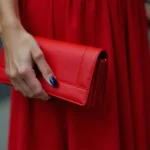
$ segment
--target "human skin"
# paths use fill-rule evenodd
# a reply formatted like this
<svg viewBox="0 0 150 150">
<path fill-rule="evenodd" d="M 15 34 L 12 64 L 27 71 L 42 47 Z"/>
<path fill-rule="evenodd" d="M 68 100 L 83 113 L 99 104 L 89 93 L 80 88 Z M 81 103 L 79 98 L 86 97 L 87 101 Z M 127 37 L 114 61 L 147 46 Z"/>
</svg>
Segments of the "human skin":
<svg viewBox="0 0 150 150">
<path fill-rule="evenodd" d="M 5 50 L 6 75 L 7 74 L 16 90 L 22 92 L 24 96 L 32 98 L 38 98 L 43 100 L 47 100 L 50 99 L 50 98 L 43 88 L 39 81 L 36 77 L 36 75 L 33 68 L 33 64 L 36 64 L 39 70 L 42 74 L 44 78 L 49 84 L 53 86 L 50 81 L 51 78 L 54 77 L 52 70 L 46 61 L 44 56 L 41 50 L 33 37 L 25 30 L 21 24 L 18 9 L 18 0 L 0 0 L 0 28 L 1 36 Z"/>
</svg>

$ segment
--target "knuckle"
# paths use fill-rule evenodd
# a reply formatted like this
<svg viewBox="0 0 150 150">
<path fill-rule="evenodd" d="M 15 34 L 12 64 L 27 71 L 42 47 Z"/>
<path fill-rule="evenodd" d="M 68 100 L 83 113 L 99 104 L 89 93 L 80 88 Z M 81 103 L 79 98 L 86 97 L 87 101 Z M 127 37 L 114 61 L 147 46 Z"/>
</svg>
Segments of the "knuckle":
<svg viewBox="0 0 150 150">
<path fill-rule="evenodd" d="M 47 66 L 46 68 L 45 66 L 45 74 L 50 75 L 52 74 L 52 69 Z"/>
<path fill-rule="evenodd" d="M 8 76 L 8 77 L 12 79 L 16 79 L 18 77 L 18 73 L 16 72 L 11 72 L 13 73 L 9 73 Z"/>
<path fill-rule="evenodd" d="M 39 60 L 43 58 L 44 56 L 43 52 L 42 51 L 38 51 L 40 52 L 35 53 L 34 58 L 35 60 Z"/>
<path fill-rule="evenodd" d="M 9 75 L 9 70 L 7 69 L 5 69 L 5 73 L 8 77 Z"/>
<path fill-rule="evenodd" d="M 23 97 L 28 97 L 27 93 L 26 93 L 22 91 L 19 91 L 25 96 Z"/>
<path fill-rule="evenodd" d="M 31 93 L 27 95 L 29 96 L 27 97 L 31 98 L 35 98 L 35 95 L 32 93 Z"/>
<path fill-rule="evenodd" d="M 23 90 L 22 89 L 21 94 L 22 92 L 25 97 L 29 97 L 29 93 L 26 93 L 28 92 Z"/>
<path fill-rule="evenodd" d="M 43 93 L 43 89 L 42 88 L 38 88 L 35 92 L 34 95 L 37 96 L 41 96 Z"/>
<path fill-rule="evenodd" d="M 19 69 L 18 72 L 20 76 L 25 76 L 28 72 L 29 70 L 26 68 L 22 68 L 24 69 Z"/>
</svg>

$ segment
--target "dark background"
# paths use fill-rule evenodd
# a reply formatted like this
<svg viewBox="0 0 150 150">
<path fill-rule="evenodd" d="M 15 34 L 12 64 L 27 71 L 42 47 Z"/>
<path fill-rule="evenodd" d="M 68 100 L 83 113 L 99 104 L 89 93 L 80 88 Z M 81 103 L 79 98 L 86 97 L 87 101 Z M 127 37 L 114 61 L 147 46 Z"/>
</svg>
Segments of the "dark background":
<svg viewBox="0 0 150 150">
<path fill-rule="evenodd" d="M 4 98 L 5 100 L 5 97 L 8 97 L 10 92 L 9 87 L 5 85 L 0 84 L 0 100 L 1 102 Z M 1 52 L 2 43 L 0 39 L 0 50 Z"/>
<path fill-rule="evenodd" d="M 8 133 L 9 119 L 10 102 L 10 88 L 8 86 L 1 84 L 0 85 L 0 150 L 7 150 Z M 1 52 L 2 43 L 0 39 L 0 50 Z"/>
</svg>

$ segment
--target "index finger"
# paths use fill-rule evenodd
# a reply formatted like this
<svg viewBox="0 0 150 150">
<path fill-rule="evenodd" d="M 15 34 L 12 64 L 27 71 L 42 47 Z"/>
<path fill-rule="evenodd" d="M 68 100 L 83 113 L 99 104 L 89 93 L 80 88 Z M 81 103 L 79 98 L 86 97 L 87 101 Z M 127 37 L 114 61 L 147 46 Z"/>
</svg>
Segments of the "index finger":
<svg viewBox="0 0 150 150">
<path fill-rule="evenodd" d="M 48 64 L 46 60 L 42 51 L 38 48 L 36 52 L 35 51 L 32 53 L 33 59 L 37 66 L 40 72 L 41 72 L 44 79 L 53 86 L 57 86 L 58 83 L 57 82 L 56 77 L 55 77 L 53 72 L 49 65 Z"/>
<path fill-rule="evenodd" d="M 28 73 L 24 75 L 24 81 L 26 82 L 33 93 L 34 97 L 37 97 L 44 100 L 48 100 L 49 98 L 48 94 L 46 92 L 43 88 L 40 82 L 37 78 L 34 70 L 33 69 L 29 69 L 31 70 L 28 70 Z"/>
</svg>

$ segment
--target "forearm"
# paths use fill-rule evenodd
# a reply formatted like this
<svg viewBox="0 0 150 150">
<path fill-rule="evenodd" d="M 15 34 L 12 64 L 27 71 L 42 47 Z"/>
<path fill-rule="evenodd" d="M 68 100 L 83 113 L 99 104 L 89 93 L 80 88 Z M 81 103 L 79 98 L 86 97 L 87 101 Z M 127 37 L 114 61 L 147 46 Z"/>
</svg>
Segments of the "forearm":
<svg viewBox="0 0 150 150">
<path fill-rule="evenodd" d="M 14 28 L 19 26 L 21 25 L 19 16 L 18 5 L 18 0 L 0 0 L 0 32 L 4 32 L 2 31 L 6 29 L 6 28 L 10 28 L 10 27 Z"/>
</svg>

